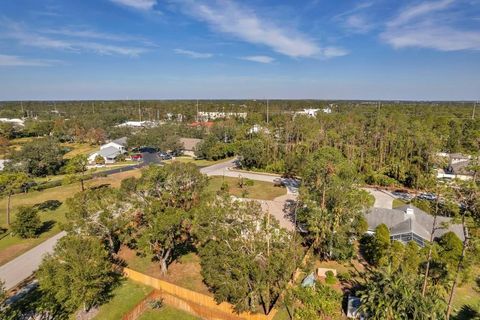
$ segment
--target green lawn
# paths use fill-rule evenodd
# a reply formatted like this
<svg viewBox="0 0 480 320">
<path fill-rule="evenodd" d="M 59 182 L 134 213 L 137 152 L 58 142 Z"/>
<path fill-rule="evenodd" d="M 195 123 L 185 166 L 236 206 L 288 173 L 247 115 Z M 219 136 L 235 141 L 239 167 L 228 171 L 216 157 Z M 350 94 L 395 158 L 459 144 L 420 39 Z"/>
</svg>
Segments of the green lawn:
<svg viewBox="0 0 480 320">
<path fill-rule="evenodd" d="M 165 305 L 161 307 L 163 308 L 152 310 L 147 310 L 138 320 L 160 320 L 158 319 L 165 320 L 196 320 L 200 318 L 194 316 L 184 311 L 176 309 L 169 306 Z"/>
<path fill-rule="evenodd" d="M 168 163 L 177 162 L 188 163 L 192 163 L 199 167 L 205 167 L 224 162 L 231 160 L 233 158 L 228 158 L 215 161 L 200 159 L 202 160 L 197 160 L 192 157 L 186 156 L 179 156 L 181 157 L 177 157 L 173 160 L 168 160 L 163 162 Z"/>
<path fill-rule="evenodd" d="M 229 193 L 235 196 L 239 197 L 243 197 L 243 190 L 247 191 L 246 197 L 249 198 L 264 200 L 272 200 L 278 197 L 286 194 L 286 188 L 282 187 L 275 187 L 272 183 L 260 181 L 253 181 L 253 185 L 245 187 L 242 190 L 238 185 L 239 178 L 225 177 L 216 176 L 210 178 L 209 184 L 207 188 L 208 191 L 215 192 L 220 190 L 223 182 L 227 183 L 229 187 Z"/>
<path fill-rule="evenodd" d="M 88 155 L 99 149 L 99 146 L 93 146 L 89 144 L 85 143 L 62 143 L 62 146 L 70 149 L 70 151 L 64 155 L 64 158 L 68 159 L 80 154 Z"/>
<path fill-rule="evenodd" d="M 114 320 L 121 319 L 123 315 L 131 310 L 153 290 L 151 287 L 129 280 L 124 280 L 120 286 L 114 290 L 112 299 L 107 303 L 101 306 L 98 315 L 93 319 L 102 320 Z"/>
<path fill-rule="evenodd" d="M 407 204 L 406 202 L 400 199 L 396 198 L 395 198 L 392 203 L 392 207 L 395 208 L 403 206 Z"/>
</svg>

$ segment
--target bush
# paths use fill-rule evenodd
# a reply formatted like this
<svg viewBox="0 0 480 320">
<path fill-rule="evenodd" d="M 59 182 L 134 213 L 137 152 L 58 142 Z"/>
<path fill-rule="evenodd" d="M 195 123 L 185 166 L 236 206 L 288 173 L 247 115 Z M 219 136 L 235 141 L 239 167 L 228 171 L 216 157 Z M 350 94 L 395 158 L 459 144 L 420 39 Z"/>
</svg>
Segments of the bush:
<svg viewBox="0 0 480 320">
<path fill-rule="evenodd" d="M 352 279 L 352 275 L 348 272 L 340 272 L 339 274 L 338 272 L 337 278 L 342 282 L 347 282 L 351 280 Z"/>
<path fill-rule="evenodd" d="M 12 233 L 17 234 L 22 238 L 31 238 L 36 237 L 42 225 L 40 218 L 38 217 L 37 210 L 32 207 L 20 207 L 18 212 L 16 216 L 16 220 L 12 224 Z"/>
<path fill-rule="evenodd" d="M 39 184 L 32 187 L 31 190 L 37 191 L 41 191 L 47 189 L 60 186 L 62 185 L 62 180 L 52 180 L 54 181 L 50 181 Z"/>
<path fill-rule="evenodd" d="M 336 281 L 336 277 L 335 277 L 333 272 L 332 271 L 328 271 L 324 274 L 326 275 L 325 282 L 327 284 L 331 285 L 335 284 L 337 280 Z"/>
</svg>

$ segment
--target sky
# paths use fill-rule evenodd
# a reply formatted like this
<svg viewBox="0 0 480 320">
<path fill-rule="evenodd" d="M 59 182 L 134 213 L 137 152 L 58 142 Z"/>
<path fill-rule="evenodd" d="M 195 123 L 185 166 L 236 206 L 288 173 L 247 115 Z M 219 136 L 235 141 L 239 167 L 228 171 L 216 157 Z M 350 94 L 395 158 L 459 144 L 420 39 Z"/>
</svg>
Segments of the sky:
<svg viewBox="0 0 480 320">
<path fill-rule="evenodd" d="M 457 100 L 480 100 L 480 0 L 241 0 L 1 0 L 0 5 L 0 100 L 141 99 L 299 99 Z"/>
</svg>

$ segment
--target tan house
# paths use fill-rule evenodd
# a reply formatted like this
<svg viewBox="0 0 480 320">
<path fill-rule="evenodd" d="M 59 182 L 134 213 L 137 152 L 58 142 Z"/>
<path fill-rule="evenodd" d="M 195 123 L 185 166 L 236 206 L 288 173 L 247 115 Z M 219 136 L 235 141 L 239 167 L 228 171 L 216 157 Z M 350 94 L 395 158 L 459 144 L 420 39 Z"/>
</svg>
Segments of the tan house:
<svg viewBox="0 0 480 320">
<path fill-rule="evenodd" d="M 195 155 L 195 151 L 198 144 L 203 141 L 202 139 L 188 138 L 180 138 L 180 142 L 183 146 L 182 151 L 184 155 L 186 155 L 194 157 Z"/>
</svg>

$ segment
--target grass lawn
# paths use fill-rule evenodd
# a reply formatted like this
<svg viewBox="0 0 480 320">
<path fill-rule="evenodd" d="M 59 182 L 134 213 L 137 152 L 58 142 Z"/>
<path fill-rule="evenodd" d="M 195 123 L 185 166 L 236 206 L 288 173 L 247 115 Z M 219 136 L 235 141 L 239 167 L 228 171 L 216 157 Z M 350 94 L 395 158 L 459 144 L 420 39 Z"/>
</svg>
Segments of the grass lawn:
<svg viewBox="0 0 480 320">
<path fill-rule="evenodd" d="M 135 252 L 123 246 L 119 254 L 121 258 L 125 260 L 128 268 L 141 272 L 148 275 L 177 285 L 206 295 L 212 296 L 207 287 L 203 282 L 203 278 L 201 274 L 200 258 L 194 253 L 189 253 L 182 256 L 176 261 L 169 265 L 167 275 L 162 275 L 160 271 L 160 267 L 158 263 L 151 261 L 151 257 L 147 256 L 145 257 L 137 256 Z"/>
<path fill-rule="evenodd" d="M 392 206 L 393 208 L 397 208 L 403 206 L 407 204 L 406 202 L 400 199 L 397 199 L 397 198 L 393 200 Z"/>
<path fill-rule="evenodd" d="M 140 316 L 139 320 L 160 320 L 158 319 L 167 320 L 199 320 L 200 318 L 194 316 L 184 311 L 176 309 L 170 306 L 164 305 L 159 309 L 151 310 L 153 309 L 148 310 L 141 316 Z"/>
<path fill-rule="evenodd" d="M 101 306 L 98 313 L 94 319 L 103 320 L 114 320 L 121 319 L 123 315 L 127 313 L 149 294 L 153 289 L 150 287 L 127 279 L 123 281 L 121 285 L 114 290 L 112 299 L 107 303 Z"/>
<path fill-rule="evenodd" d="M 202 159 L 201 160 L 197 160 L 192 157 L 186 156 L 179 156 L 181 157 L 177 157 L 173 160 L 168 160 L 163 162 L 168 163 L 177 162 L 188 163 L 192 163 L 199 167 L 205 167 L 224 162 L 231 160 L 233 158 L 228 158 L 215 161 L 206 160 Z"/>
<path fill-rule="evenodd" d="M 275 187 L 272 183 L 260 181 L 254 181 L 254 184 L 251 186 L 244 187 L 248 192 L 246 196 L 248 198 L 258 199 L 263 200 L 272 200 L 278 197 L 286 194 L 286 189 L 283 187 Z M 238 197 L 242 197 L 242 189 L 238 185 L 239 178 L 213 176 L 215 177 L 210 178 L 209 184 L 207 188 L 208 191 L 215 192 L 220 190 L 223 182 L 225 181 L 229 186 L 229 193 L 233 195 Z"/>
<path fill-rule="evenodd" d="M 62 206 L 53 211 L 40 212 L 41 220 L 50 224 L 50 229 L 34 239 L 22 239 L 16 236 L 7 235 L 0 239 L 0 266 L 37 245 L 57 233 L 61 231 L 61 225 L 65 220 L 65 213 L 67 209 L 64 203 L 66 199 L 72 196 L 81 190 L 80 183 L 74 183 L 67 185 L 61 186 L 40 191 L 36 191 L 14 195 L 11 202 L 12 210 L 11 219 L 15 220 L 15 215 L 19 206 L 32 206 L 48 200 L 57 200 L 62 202 Z M 140 170 L 132 170 L 104 177 L 101 177 L 86 181 L 84 186 L 89 187 L 108 184 L 114 187 L 119 187 L 122 180 L 129 177 L 140 175 Z M 3 197 L 0 201 L 0 227 L 6 228 L 6 211 L 7 199 Z"/>
<path fill-rule="evenodd" d="M 93 146 L 87 143 L 62 143 L 61 145 L 70 149 L 72 150 L 70 151 L 64 155 L 64 159 L 69 159 L 77 155 L 82 154 L 88 155 L 99 149 L 99 146 Z"/>
</svg>

